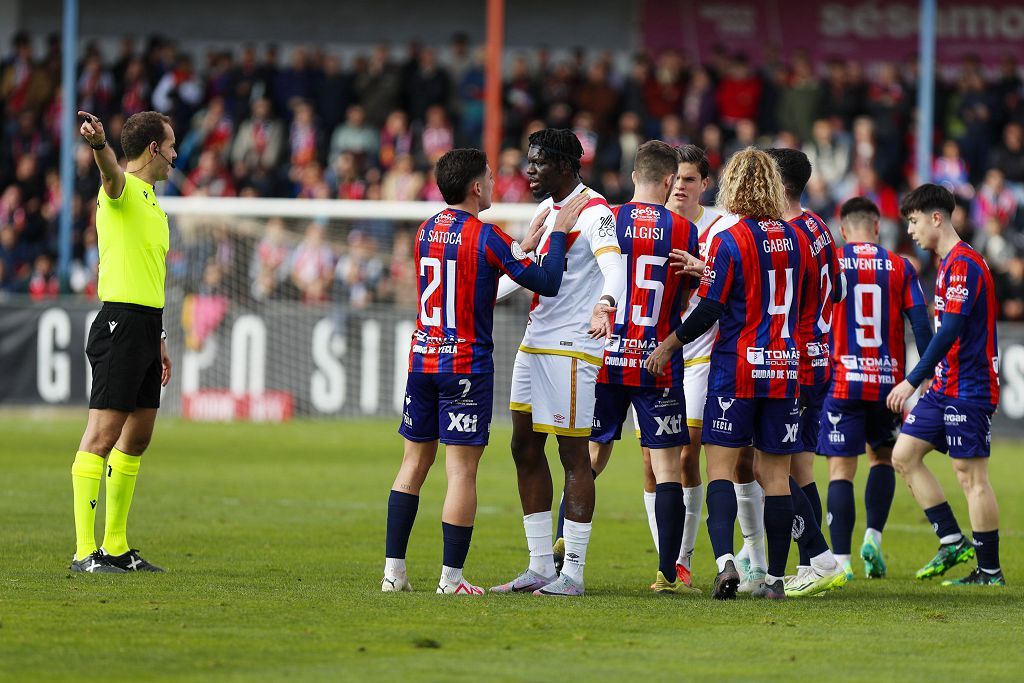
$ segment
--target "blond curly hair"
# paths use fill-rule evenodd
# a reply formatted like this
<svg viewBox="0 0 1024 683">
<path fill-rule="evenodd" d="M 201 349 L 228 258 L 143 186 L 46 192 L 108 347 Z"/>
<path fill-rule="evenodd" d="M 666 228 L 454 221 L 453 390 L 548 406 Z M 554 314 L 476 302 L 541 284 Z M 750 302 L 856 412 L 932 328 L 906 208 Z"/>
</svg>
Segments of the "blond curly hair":
<svg viewBox="0 0 1024 683">
<path fill-rule="evenodd" d="M 763 218 L 782 219 L 786 208 L 786 202 L 781 175 L 776 162 L 766 153 L 751 146 L 734 154 L 729 160 L 720 177 L 720 185 L 717 197 L 718 206 L 735 215 Z"/>
</svg>

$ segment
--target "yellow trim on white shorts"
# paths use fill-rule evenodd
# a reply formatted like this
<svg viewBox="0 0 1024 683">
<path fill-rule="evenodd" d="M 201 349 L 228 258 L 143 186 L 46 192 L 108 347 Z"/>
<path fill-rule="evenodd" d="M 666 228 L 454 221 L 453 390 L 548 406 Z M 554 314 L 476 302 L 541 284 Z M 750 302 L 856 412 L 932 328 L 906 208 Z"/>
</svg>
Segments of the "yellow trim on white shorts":
<svg viewBox="0 0 1024 683">
<path fill-rule="evenodd" d="M 583 360 L 593 365 L 600 367 L 603 365 L 603 358 L 576 351 L 541 349 L 520 345 L 519 350 L 523 352 L 538 355 L 551 355 L 567 357 Z"/>
<path fill-rule="evenodd" d="M 533 431 L 542 433 L 553 434 L 560 436 L 581 437 L 589 437 L 591 434 L 591 428 L 567 428 L 550 425 L 533 423 Z"/>
<path fill-rule="evenodd" d="M 527 403 L 522 403 L 510 402 L 509 407 L 511 411 L 521 412 L 526 413 L 532 413 L 532 405 Z"/>
</svg>

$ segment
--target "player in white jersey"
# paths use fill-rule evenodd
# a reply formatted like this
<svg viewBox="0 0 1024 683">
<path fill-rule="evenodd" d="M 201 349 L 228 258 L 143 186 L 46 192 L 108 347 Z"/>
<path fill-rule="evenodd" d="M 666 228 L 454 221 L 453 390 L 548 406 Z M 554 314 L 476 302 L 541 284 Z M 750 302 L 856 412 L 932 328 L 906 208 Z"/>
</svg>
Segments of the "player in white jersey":
<svg viewBox="0 0 1024 683">
<path fill-rule="evenodd" d="M 544 129 L 529 137 L 527 176 L 536 198 L 547 197 L 538 207 L 537 215 L 547 211 L 546 228 L 540 238 L 538 253 L 543 260 L 555 214 L 564 203 L 585 192 L 592 198 L 567 237 L 565 274 L 556 297 L 534 296 L 526 331 L 514 364 L 510 405 L 513 416 L 512 454 L 516 464 L 531 566 L 513 581 L 491 589 L 499 593 L 531 591 L 539 595 L 583 595 L 583 572 L 594 506 L 594 488 L 588 446 L 593 417 L 597 372 L 603 361 L 603 337 L 610 333 L 617 300 L 626 283 L 612 214 L 604 198 L 581 183 L 579 174 L 582 145 L 569 129 Z M 561 573 L 556 573 L 552 549 L 552 481 L 544 450 L 547 434 L 555 434 L 565 474 L 565 559 Z M 507 280 L 499 285 L 499 299 L 517 289 Z M 527 242 L 522 245 L 528 252 L 539 245 Z"/>
</svg>

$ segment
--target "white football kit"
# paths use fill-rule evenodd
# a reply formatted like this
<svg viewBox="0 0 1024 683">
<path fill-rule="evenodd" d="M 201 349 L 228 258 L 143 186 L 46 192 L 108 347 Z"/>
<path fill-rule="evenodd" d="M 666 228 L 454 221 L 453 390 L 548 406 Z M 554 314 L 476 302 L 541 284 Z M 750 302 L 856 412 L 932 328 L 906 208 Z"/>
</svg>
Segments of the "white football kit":
<svg viewBox="0 0 1024 683">
<path fill-rule="evenodd" d="M 605 288 L 605 275 L 611 264 L 603 271 L 597 260 L 604 254 L 611 254 L 622 269 L 614 217 L 604 197 L 580 183 L 558 206 L 550 197 L 538 205 L 535 217 L 548 208 L 552 209 L 545 221 L 546 229 L 539 246 L 539 258 L 543 260 L 558 208 L 582 192 L 592 197 L 567 237 L 565 272 L 558 293 L 552 297 L 534 295 L 526 330 L 514 363 L 510 407 L 514 411 L 532 413 L 533 431 L 568 436 L 589 436 L 592 426 L 597 373 L 603 362 L 604 339 L 590 339 L 589 330 L 592 313 Z M 503 276 L 498 298 L 506 296 L 513 288 Z M 624 273 L 620 273 L 619 284 L 624 283 Z"/>
<path fill-rule="evenodd" d="M 688 427 L 701 428 L 707 392 L 711 352 L 718 333 L 717 321 L 705 334 L 683 347 L 684 363 L 683 379 Z M 735 225 L 738 219 L 736 215 L 725 215 L 707 207 L 701 206 L 701 213 L 695 222 L 698 229 L 700 259 L 706 260 L 711 240 L 714 236 Z M 696 308 L 699 298 L 694 295 L 690 300 L 687 308 L 683 315 L 684 320 Z"/>
</svg>

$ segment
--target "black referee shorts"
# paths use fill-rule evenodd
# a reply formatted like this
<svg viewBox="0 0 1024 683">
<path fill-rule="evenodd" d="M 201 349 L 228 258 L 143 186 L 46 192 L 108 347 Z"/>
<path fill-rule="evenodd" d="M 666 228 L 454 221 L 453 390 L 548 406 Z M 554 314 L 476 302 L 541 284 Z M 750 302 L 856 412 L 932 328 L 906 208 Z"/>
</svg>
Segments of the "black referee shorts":
<svg viewBox="0 0 1024 683">
<path fill-rule="evenodd" d="M 86 351 L 92 370 L 92 386 L 89 408 L 94 409 L 111 409 L 130 412 L 138 408 L 159 408 L 162 367 L 160 352 L 162 325 L 162 309 L 124 303 L 105 303 L 90 328 Z"/>
</svg>

